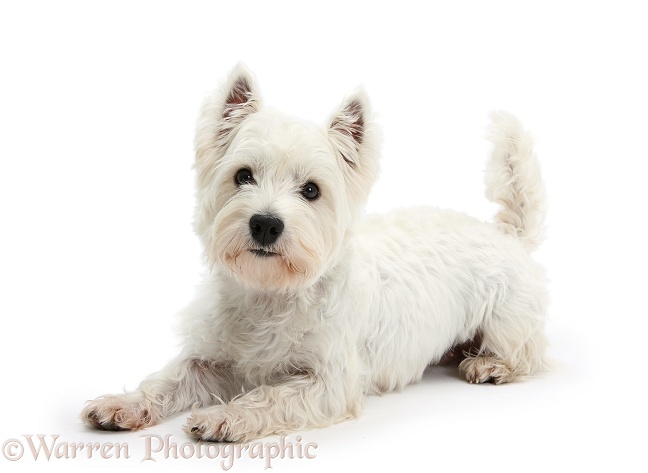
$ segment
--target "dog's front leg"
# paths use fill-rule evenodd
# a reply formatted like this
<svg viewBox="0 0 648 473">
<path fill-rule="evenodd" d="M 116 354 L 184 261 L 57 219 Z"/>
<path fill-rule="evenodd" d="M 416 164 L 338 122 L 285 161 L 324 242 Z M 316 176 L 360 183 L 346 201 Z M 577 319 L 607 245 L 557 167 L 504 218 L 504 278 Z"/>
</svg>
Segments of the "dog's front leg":
<svg viewBox="0 0 648 473">
<path fill-rule="evenodd" d="M 185 426 L 186 433 L 200 440 L 211 441 L 244 442 L 252 439 L 309 428 L 326 426 L 358 415 L 363 405 L 363 394 L 359 385 L 352 383 L 342 377 L 326 379 L 309 374 L 304 374 L 291 377 L 281 384 L 260 386 L 226 404 L 195 410 Z"/>
<path fill-rule="evenodd" d="M 164 369 L 147 377 L 134 392 L 103 396 L 87 403 L 81 414 L 82 421 L 92 426 L 104 430 L 136 430 L 156 424 L 159 420 L 190 408 L 194 405 L 207 406 L 230 399 L 240 391 L 240 385 L 226 363 L 222 363 L 190 357 L 181 356 L 168 364 Z"/>
</svg>

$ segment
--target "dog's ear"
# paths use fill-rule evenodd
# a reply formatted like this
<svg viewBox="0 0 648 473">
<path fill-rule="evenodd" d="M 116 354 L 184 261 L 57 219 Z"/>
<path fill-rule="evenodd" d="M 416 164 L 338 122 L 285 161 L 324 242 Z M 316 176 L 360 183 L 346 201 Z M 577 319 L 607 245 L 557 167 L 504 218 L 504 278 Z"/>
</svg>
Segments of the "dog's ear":
<svg viewBox="0 0 648 473">
<path fill-rule="evenodd" d="M 329 136 L 341 158 L 352 168 L 356 168 L 359 164 L 360 158 L 359 153 L 365 136 L 366 122 L 366 118 L 368 110 L 368 101 L 365 93 L 360 89 L 350 96 L 346 98 L 339 110 L 332 116 L 329 125 Z"/>
<path fill-rule="evenodd" d="M 254 78 L 250 71 L 240 62 L 232 71 L 221 89 L 205 100 L 199 121 L 196 138 L 196 160 L 199 161 L 208 155 L 215 159 L 222 156 L 244 120 L 252 114 L 259 110 L 261 104 Z"/>
<path fill-rule="evenodd" d="M 329 122 L 328 130 L 329 138 L 338 156 L 344 163 L 345 174 L 349 177 L 352 187 L 361 186 L 357 190 L 367 194 L 378 173 L 378 151 L 379 139 L 377 131 L 372 119 L 370 101 L 364 89 L 359 88 L 344 100 L 340 108 L 334 113 Z"/>
<path fill-rule="evenodd" d="M 239 63 L 232 72 L 224 90 L 224 99 L 220 118 L 229 125 L 233 127 L 240 123 L 250 114 L 256 112 L 259 108 L 259 100 L 254 79 L 252 75 L 243 64 Z"/>
</svg>

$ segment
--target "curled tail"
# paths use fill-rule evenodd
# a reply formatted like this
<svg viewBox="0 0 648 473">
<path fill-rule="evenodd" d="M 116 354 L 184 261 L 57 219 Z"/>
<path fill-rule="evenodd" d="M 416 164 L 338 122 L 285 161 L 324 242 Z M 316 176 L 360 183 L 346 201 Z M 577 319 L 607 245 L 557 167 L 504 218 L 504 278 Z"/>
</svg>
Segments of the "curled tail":
<svg viewBox="0 0 648 473">
<path fill-rule="evenodd" d="M 545 212 L 545 196 L 538 163 L 533 150 L 533 140 L 514 116 L 503 112 L 491 113 L 491 123 L 489 138 L 494 144 L 493 153 L 486 172 L 486 194 L 490 200 L 503 206 L 496 216 L 498 228 L 503 232 L 518 237 L 530 252 L 541 242 Z"/>
</svg>

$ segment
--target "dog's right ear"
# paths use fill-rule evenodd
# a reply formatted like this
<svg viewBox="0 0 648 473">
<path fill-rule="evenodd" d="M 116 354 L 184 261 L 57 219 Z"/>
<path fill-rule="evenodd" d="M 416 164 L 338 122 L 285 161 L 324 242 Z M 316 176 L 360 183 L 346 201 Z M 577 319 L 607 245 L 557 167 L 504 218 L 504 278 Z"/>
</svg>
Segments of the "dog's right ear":
<svg viewBox="0 0 648 473">
<path fill-rule="evenodd" d="M 198 124 L 195 146 L 196 150 L 196 159 L 198 163 L 209 155 L 213 160 L 222 156 L 236 134 L 241 124 L 246 118 L 260 109 L 260 100 L 254 78 L 250 71 L 240 62 L 232 71 L 221 89 L 205 100 Z"/>
</svg>

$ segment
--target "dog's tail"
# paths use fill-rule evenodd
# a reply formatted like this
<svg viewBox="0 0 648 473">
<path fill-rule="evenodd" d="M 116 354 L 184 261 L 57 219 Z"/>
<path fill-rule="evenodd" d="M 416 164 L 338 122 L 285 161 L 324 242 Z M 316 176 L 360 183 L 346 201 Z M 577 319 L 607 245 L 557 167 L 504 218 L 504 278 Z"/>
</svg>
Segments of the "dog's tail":
<svg viewBox="0 0 648 473">
<path fill-rule="evenodd" d="M 498 228 L 503 232 L 518 237 L 530 252 L 542 241 L 543 224 L 545 213 L 545 196 L 538 163 L 533 150 L 533 140 L 515 116 L 502 112 L 491 113 L 491 124 L 489 138 L 494 144 L 493 153 L 486 172 L 486 192 L 489 199 L 503 207 L 496 216 Z"/>
</svg>

